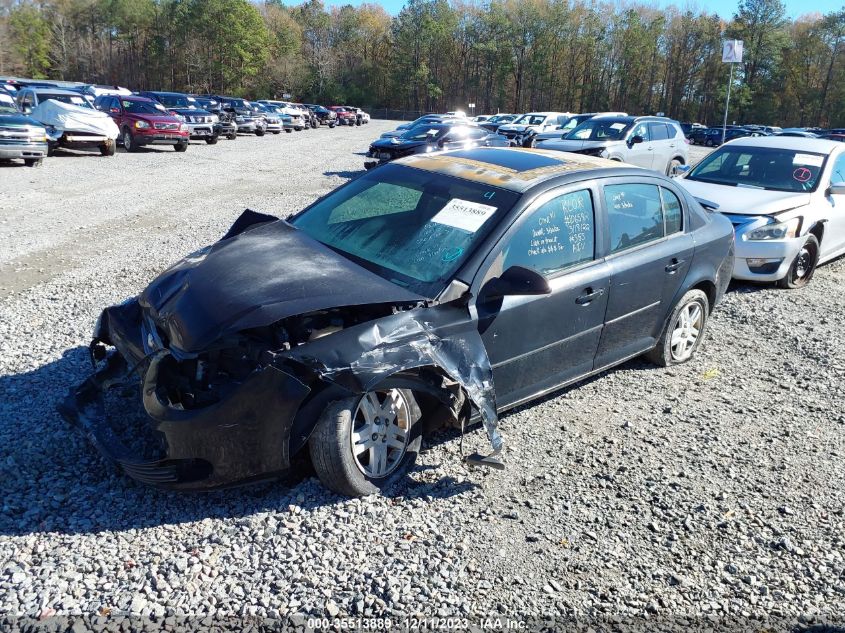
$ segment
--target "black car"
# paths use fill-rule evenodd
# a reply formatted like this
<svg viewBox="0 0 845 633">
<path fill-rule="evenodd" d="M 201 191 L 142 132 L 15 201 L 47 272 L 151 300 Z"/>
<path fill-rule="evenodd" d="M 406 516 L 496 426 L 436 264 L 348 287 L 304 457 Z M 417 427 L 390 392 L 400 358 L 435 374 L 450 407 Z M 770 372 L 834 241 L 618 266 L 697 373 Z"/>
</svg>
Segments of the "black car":
<svg viewBox="0 0 845 633">
<path fill-rule="evenodd" d="M 507 139 L 476 126 L 469 126 L 465 124 L 437 123 L 413 127 L 400 136 L 396 137 L 379 138 L 370 145 L 367 155 L 377 160 L 364 163 L 367 169 L 408 155 L 472 147 L 508 147 Z"/>
<path fill-rule="evenodd" d="M 218 116 L 202 108 L 195 98 L 182 93 L 151 91 L 143 91 L 138 94 L 158 102 L 175 115 L 182 118 L 189 129 L 191 139 L 203 140 L 208 144 L 216 144 L 219 137 L 223 132 Z"/>
<path fill-rule="evenodd" d="M 235 140 L 237 137 L 237 127 L 234 121 L 234 115 L 224 110 L 220 102 L 210 97 L 204 97 L 196 95 L 189 95 L 195 100 L 199 107 L 210 112 L 218 117 L 220 128 L 220 136 L 223 136 L 229 140 Z"/>
<path fill-rule="evenodd" d="M 304 104 L 315 116 L 319 125 L 326 125 L 330 128 L 334 128 L 337 124 L 337 114 L 324 106 L 312 104 Z"/>
<path fill-rule="evenodd" d="M 250 101 L 241 98 L 221 95 L 208 95 L 200 95 L 206 98 L 210 98 L 220 103 L 221 110 L 229 114 L 232 122 L 234 123 L 237 129 L 237 133 L 255 134 L 257 136 L 264 136 L 267 130 L 267 125 L 264 117 L 264 113 L 258 111 Z"/>
<path fill-rule="evenodd" d="M 496 424 L 499 413 L 643 354 L 662 367 L 686 362 L 701 344 L 709 314 L 722 297 L 732 274 L 734 228 L 722 214 L 707 212 L 675 182 L 659 174 L 601 159 L 534 150 L 482 148 L 408 157 L 355 178 L 286 221 L 247 210 L 221 240 L 190 255 L 161 274 L 138 296 L 101 313 L 90 349 L 98 370 L 66 399 L 59 410 L 134 479 L 163 488 L 210 488 L 264 478 L 288 468 L 295 453 L 307 449 L 322 483 L 341 494 L 358 495 L 378 491 L 400 477 L 415 460 L 425 421 L 465 420 L 477 412 L 495 453 L 504 445 Z M 104 412 L 119 413 L 125 400 L 143 404 L 144 424 L 125 414 L 110 424 Z M 495 456 L 474 460 L 492 465 Z"/>
<path fill-rule="evenodd" d="M 513 122 L 519 115 L 515 114 L 498 114 L 479 124 L 483 128 L 492 133 L 496 133 L 500 126 Z"/>
</svg>

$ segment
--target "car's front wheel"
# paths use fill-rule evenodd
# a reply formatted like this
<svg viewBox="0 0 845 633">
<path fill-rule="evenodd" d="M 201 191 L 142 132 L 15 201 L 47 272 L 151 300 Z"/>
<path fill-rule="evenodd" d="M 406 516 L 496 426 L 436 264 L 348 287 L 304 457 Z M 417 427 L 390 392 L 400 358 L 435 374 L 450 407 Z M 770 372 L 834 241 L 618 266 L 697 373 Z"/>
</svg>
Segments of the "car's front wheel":
<svg viewBox="0 0 845 633">
<path fill-rule="evenodd" d="M 792 289 L 800 288 L 807 285 L 811 281 L 818 263 L 820 252 L 820 246 L 818 240 L 815 235 L 810 234 L 799 252 L 793 261 L 785 277 L 778 281 L 778 285 L 783 288 Z"/>
<path fill-rule="evenodd" d="M 687 292 L 676 305 L 671 314 L 661 336 L 656 345 L 646 356 L 651 361 L 660 366 L 669 366 L 683 363 L 691 358 L 703 340 L 709 312 L 709 301 L 707 296 L 702 290 L 694 289 Z"/>
<path fill-rule="evenodd" d="M 188 146 L 189 143 L 187 141 L 182 143 L 178 143 L 174 145 L 174 150 L 177 152 L 184 152 L 187 150 Z"/>
<path fill-rule="evenodd" d="M 112 140 L 108 140 L 99 146 L 99 150 L 102 156 L 114 156 L 116 147 L 116 142 Z"/>
<path fill-rule="evenodd" d="M 215 135 L 208 137 L 204 141 L 209 145 L 213 145 L 217 143 L 218 141 L 218 135 Z"/>
<path fill-rule="evenodd" d="M 309 441 L 309 452 L 315 469 L 322 483 L 328 488 L 340 494 L 351 496 L 361 496 L 379 492 L 403 477 L 415 462 L 421 443 L 420 410 L 412 391 L 387 385 L 357 397 L 347 398 L 331 403 L 322 413 Z"/>
<path fill-rule="evenodd" d="M 138 150 L 138 146 L 129 130 L 125 129 L 122 136 L 122 144 L 124 148 L 127 152 L 133 152 Z"/>
<path fill-rule="evenodd" d="M 43 163 L 43 159 L 41 158 L 37 158 L 35 159 L 24 159 L 24 162 L 25 166 L 30 167 L 40 167 Z"/>
</svg>

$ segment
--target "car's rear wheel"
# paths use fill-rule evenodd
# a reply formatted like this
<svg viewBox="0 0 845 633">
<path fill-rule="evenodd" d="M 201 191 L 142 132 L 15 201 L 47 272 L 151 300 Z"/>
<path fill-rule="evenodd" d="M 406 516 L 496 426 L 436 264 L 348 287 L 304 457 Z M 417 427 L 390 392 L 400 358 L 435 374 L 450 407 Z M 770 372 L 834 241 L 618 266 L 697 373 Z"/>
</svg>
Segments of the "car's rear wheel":
<svg viewBox="0 0 845 633">
<path fill-rule="evenodd" d="M 691 358 L 700 345 L 704 337 L 709 311 L 709 301 L 707 296 L 702 290 L 694 289 L 687 292 L 675 306 L 657 344 L 646 356 L 651 362 L 664 367 L 684 363 Z"/>
<path fill-rule="evenodd" d="M 127 152 L 135 152 L 139 147 L 135 141 L 129 129 L 124 129 L 123 133 L 121 137 L 121 141 L 124 148 Z"/>
<path fill-rule="evenodd" d="M 322 413 L 309 441 L 309 452 L 316 471 L 322 483 L 328 488 L 340 494 L 351 496 L 360 496 L 379 492 L 403 477 L 415 462 L 421 443 L 420 410 L 412 391 L 402 388 L 393 388 L 387 384 L 358 397 L 347 398 L 331 403 Z"/>
<path fill-rule="evenodd" d="M 790 289 L 800 288 L 807 285 L 811 281 L 818 263 L 820 252 L 820 246 L 818 240 L 815 235 L 810 234 L 799 252 L 793 261 L 785 277 L 778 281 L 778 285 L 783 288 Z"/>
</svg>

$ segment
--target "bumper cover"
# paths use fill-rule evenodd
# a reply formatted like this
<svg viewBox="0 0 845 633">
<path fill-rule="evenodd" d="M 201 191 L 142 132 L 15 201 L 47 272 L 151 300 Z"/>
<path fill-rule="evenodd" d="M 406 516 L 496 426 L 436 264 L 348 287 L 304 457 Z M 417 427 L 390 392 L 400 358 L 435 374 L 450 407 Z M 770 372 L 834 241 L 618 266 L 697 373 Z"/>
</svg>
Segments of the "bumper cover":
<svg viewBox="0 0 845 633">
<path fill-rule="evenodd" d="M 0 143 L 0 159 L 34 159 L 46 157 L 47 155 L 48 146 L 46 142 L 32 143 L 10 143 Z"/>
<path fill-rule="evenodd" d="M 101 368 L 78 387 L 72 390 L 58 408 L 64 419 L 82 431 L 99 451 L 132 478 L 154 487 L 170 489 L 212 489 L 269 477 L 290 467 L 289 438 L 295 416 L 310 389 L 294 376 L 274 366 L 259 368 L 241 382 L 231 384 L 214 404 L 196 409 L 175 408 L 161 399 L 157 386 L 160 365 L 170 355 L 166 349 L 144 357 L 141 340 L 141 314 L 136 302 L 104 310 L 91 352 L 104 342 L 117 347 L 101 364 Z M 149 419 L 147 432 L 160 449 L 155 459 L 146 458 L 129 449 L 111 422 L 104 395 L 111 389 L 135 386 L 140 384 L 144 410 Z"/>
</svg>

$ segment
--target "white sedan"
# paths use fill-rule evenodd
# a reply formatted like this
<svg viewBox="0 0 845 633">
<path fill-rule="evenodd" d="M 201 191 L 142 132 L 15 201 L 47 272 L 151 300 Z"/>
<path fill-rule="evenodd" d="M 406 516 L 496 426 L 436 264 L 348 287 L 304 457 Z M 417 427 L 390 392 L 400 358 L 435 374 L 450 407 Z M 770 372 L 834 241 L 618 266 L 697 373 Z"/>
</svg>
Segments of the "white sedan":
<svg viewBox="0 0 845 633">
<path fill-rule="evenodd" d="M 774 282 L 785 288 L 800 288 L 810 281 L 817 266 L 845 254 L 845 143 L 827 140 L 791 137 L 740 138 L 725 144 L 709 155 L 677 182 L 704 205 L 727 216 L 734 225 L 736 236 L 736 251 L 733 277 L 737 279 Z"/>
</svg>

